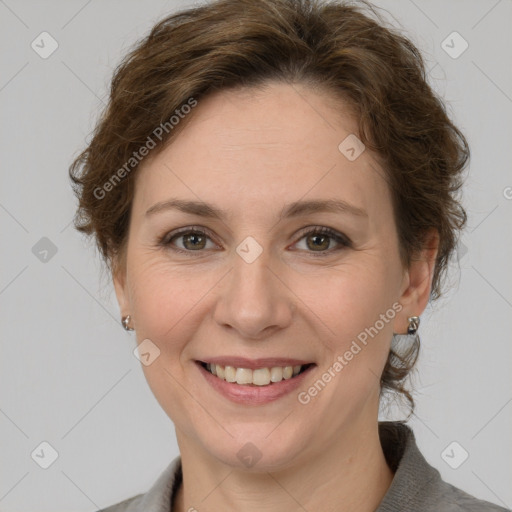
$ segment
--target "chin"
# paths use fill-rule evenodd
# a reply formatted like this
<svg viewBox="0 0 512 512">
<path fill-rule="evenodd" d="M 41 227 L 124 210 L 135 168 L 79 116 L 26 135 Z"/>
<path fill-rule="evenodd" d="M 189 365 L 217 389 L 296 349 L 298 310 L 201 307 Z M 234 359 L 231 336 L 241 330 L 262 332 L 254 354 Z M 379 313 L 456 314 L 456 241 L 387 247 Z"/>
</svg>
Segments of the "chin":
<svg viewBox="0 0 512 512">
<path fill-rule="evenodd" d="M 264 472 L 285 469 L 298 463 L 297 459 L 303 455 L 306 446 L 311 444 L 303 429 L 299 429 L 294 432 L 290 432 L 283 428 L 278 434 L 280 420 L 266 423 L 263 428 L 261 424 L 253 425 L 238 425 L 237 434 L 232 437 L 222 431 L 216 440 L 209 438 L 202 443 L 204 448 L 212 457 L 233 468 L 242 469 L 252 472 Z M 232 429 L 228 429 L 232 434 Z"/>
</svg>

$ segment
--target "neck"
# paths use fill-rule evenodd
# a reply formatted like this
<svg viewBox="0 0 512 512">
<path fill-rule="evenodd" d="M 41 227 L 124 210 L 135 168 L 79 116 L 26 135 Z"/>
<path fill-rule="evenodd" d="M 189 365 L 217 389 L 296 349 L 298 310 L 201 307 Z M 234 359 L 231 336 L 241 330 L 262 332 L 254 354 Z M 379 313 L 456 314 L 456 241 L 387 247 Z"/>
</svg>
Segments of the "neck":
<svg viewBox="0 0 512 512">
<path fill-rule="evenodd" d="M 300 464 L 281 470 L 252 473 L 228 466 L 218 461 L 201 457 L 190 442 L 177 431 L 182 463 L 183 483 L 180 487 L 175 498 L 173 511 L 180 512 L 194 511 L 209 512 L 221 510 L 242 510 L 246 512 L 266 511 L 271 512 L 317 510 L 328 512 L 346 512 L 350 511 L 373 512 L 382 500 L 393 479 L 393 473 L 387 465 L 379 439 L 377 422 L 364 429 L 358 428 L 336 436 L 326 449 Z"/>
</svg>

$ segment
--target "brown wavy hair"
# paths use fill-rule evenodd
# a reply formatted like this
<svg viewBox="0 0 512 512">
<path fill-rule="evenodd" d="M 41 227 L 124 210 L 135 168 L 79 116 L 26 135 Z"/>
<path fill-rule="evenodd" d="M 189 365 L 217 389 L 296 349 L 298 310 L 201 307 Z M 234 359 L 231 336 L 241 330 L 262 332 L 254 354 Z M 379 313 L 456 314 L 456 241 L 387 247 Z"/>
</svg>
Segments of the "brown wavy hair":
<svg viewBox="0 0 512 512">
<path fill-rule="evenodd" d="M 69 173 L 79 204 L 74 221 L 76 230 L 95 237 L 98 250 L 112 273 L 123 264 L 138 160 L 132 160 L 151 137 L 155 146 L 150 156 L 158 154 L 188 122 L 194 111 L 184 117 L 185 105 L 200 101 L 211 92 L 229 88 L 259 86 L 271 80 L 310 85 L 342 98 L 353 110 L 359 123 L 359 137 L 367 147 L 376 151 L 383 165 L 391 192 L 402 261 L 407 266 L 424 243 L 426 233 L 433 227 L 439 233 L 439 248 L 432 281 L 431 299 L 437 299 L 441 292 L 441 283 L 460 233 L 466 222 L 466 214 L 457 197 L 463 181 L 462 172 L 470 155 L 466 138 L 450 120 L 442 101 L 428 85 L 423 58 L 414 44 L 397 29 L 389 26 L 370 3 L 362 0 L 355 5 L 344 2 L 309 0 L 219 0 L 167 16 L 156 24 L 147 36 L 135 45 L 116 69 L 112 80 L 109 101 L 96 126 L 91 142 L 72 163 Z M 396 391 L 408 400 L 412 409 L 415 403 L 403 382 L 417 359 L 419 345 L 417 340 L 402 352 L 392 346 L 381 380 L 381 391 Z M 158 137 L 154 137 L 156 127 L 167 127 Z M 176 124 L 168 122 L 173 116 L 181 121 Z"/>
</svg>

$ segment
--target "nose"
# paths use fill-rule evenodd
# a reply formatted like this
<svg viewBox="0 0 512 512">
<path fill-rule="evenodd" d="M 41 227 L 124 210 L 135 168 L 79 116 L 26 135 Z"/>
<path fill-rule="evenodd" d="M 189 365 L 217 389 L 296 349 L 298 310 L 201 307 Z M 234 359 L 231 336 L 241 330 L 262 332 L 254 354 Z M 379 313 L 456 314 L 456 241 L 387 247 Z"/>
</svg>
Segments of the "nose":
<svg viewBox="0 0 512 512">
<path fill-rule="evenodd" d="M 290 325 L 296 308 L 293 293 L 285 282 L 284 269 L 276 262 L 271 263 L 265 250 L 255 260 L 249 263 L 235 253 L 233 260 L 233 268 L 226 277 L 219 291 L 219 298 L 215 306 L 214 318 L 217 323 L 224 328 L 235 330 L 238 338 L 254 340 L 263 340 L 273 333 Z"/>
</svg>

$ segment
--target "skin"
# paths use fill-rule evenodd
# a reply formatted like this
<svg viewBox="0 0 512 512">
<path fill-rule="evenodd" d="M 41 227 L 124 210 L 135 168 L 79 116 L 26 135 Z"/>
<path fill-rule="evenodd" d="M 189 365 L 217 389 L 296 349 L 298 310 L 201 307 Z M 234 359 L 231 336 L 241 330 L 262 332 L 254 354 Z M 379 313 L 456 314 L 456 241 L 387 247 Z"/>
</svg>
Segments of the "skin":
<svg viewBox="0 0 512 512">
<path fill-rule="evenodd" d="M 401 263 L 390 193 L 376 156 L 367 149 L 355 161 L 349 161 L 337 148 L 349 133 L 357 133 L 357 124 L 349 109 L 334 98 L 304 85 L 269 82 L 264 88 L 221 91 L 201 100 L 182 131 L 162 152 L 145 160 L 138 172 L 124 263 L 113 278 L 122 315 L 131 315 L 138 342 L 149 339 L 161 350 L 160 356 L 143 370 L 156 399 L 174 423 L 182 461 L 183 482 L 173 506 L 179 511 L 267 510 L 375 511 L 394 478 L 384 459 L 378 435 L 379 378 L 387 358 L 393 332 L 405 333 L 410 315 L 420 315 L 428 301 L 437 246 L 437 235 L 431 234 L 423 250 L 406 269 Z M 358 334 L 374 324 L 396 302 L 402 309 L 306 406 L 298 402 L 296 391 L 265 405 L 234 404 L 216 392 L 200 374 L 194 361 L 216 356 L 295 357 L 317 364 L 300 390 L 307 390 L 349 347 Z M 285 204 L 299 200 L 339 198 L 367 212 L 365 217 L 346 213 L 320 212 L 283 220 L 278 217 Z M 145 216 L 150 206 L 172 198 L 205 201 L 230 212 L 222 221 L 172 209 Z M 315 235 L 303 236 L 310 226 L 328 226 L 353 241 L 347 248 L 330 237 L 315 244 Z M 158 240 L 181 227 L 202 226 L 209 236 L 198 243 L 182 234 L 165 247 Z M 261 245 L 262 254 L 250 265 L 236 253 L 236 247 L 249 235 Z M 236 453 L 250 441 L 262 456 L 252 468 L 245 467 Z M 175 252 L 172 247 L 182 248 L 187 254 Z"/>
</svg>

